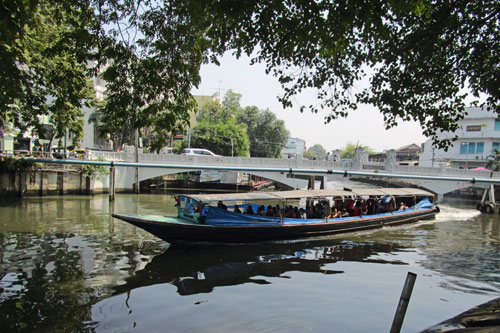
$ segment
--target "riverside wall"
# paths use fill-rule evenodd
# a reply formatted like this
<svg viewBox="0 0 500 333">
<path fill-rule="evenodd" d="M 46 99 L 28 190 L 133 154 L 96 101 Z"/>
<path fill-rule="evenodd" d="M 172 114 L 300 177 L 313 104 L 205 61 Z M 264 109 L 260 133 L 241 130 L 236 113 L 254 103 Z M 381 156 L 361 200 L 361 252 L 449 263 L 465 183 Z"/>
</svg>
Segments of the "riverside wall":
<svg viewBox="0 0 500 333">
<path fill-rule="evenodd" d="M 84 176 L 81 171 L 69 170 L 31 170 L 27 171 L 6 171 L 0 172 L 0 196 L 7 197 L 39 196 L 58 195 L 73 195 L 77 194 L 84 195 L 89 195 L 109 192 L 109 181 L 107 176 L 102 180 Z"/>
</svg>

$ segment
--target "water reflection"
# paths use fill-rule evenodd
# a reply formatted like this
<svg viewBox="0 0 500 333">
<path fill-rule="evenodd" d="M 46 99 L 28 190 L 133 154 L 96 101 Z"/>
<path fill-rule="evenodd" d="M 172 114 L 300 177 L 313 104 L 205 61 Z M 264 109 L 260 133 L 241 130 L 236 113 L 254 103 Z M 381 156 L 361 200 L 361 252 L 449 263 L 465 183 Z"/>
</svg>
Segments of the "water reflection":
<svg viewBox="0 0 500 333">
<path fill-rule="evenodd" d="M 32 331 L 92 331 L 91 310 L 92 306 L 97 300 L 110 294 L 112 286 L 123 283 L 124 278 L 143 268 L 149 259 L 165 249 L 156 242 L 132 243 L 127 244 L 94 236 L 71 233 L 60 233 L 39 235 L 28 233 L 0 233 L 0 312 L 2 316 L 0 323 L 0 331 L 6 332 L 23 330 Z"/>
<path fill-rule="evenodd" d="M 179 295 L 188 295 L 211 292 L 215 287 L 236 285 L 247 283 L 266 284 L 271 283 L 265 278 L 277 277 L 286 278 L 286 272 L 304 272 L 328 274 L 338 274 L 344 271 L 329 269 L 326 265 L 340 261 L 353 261 L 382 264 L 405 264 L 398 260 L 391 261 L 371 257 L 376 254 L 400 251 L 399 247 L 392 244 L 360 243 L 333 240 L 287 243 L 273 243 L 233 246 L 217 246 L 194 248 L 171 248 L 162 254 L 155 257 L 145 268 L 126 279 L 126 284 L 114 287 L 116 293 L 122 293 L 144 286 L 165 283 L 176 285 Z"/>
</svg>

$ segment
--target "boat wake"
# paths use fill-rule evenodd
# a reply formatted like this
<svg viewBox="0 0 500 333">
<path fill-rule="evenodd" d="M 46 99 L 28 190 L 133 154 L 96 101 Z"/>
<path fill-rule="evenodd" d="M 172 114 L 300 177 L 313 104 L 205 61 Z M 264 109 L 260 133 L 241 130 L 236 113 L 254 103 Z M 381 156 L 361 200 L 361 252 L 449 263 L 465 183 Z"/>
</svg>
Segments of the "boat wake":
<svg viewBox="0 0 500 333">
<path fill-rule="evenodd" d="M 477 216 L 482 215 L 480 211 L 470 208 L 458 208 L 450 206 L 444 205 L 440 205 L 440 213 L 436 215 L 435 221 L 439 222 L 442 221 L 447 221 L 451 220 L 456 221 L 464 221 L 476 218 Z"/>
</svg>

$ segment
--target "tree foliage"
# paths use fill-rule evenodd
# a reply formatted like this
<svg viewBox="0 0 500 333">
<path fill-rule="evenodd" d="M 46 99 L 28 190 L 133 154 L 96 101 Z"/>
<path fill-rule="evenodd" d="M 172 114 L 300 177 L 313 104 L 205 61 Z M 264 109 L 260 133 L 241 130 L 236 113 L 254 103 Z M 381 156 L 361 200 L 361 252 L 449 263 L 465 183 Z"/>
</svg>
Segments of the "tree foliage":
<svg viewBox="0 0 500 333">
<path fill-rule="evenodd" d="M 466 0 L 440 1 L 423 0 L 415 1 L 363 1 L 359 0 L 341 1 L 310 1 L 304 0 L 274 1 L 260 0 L 254 1 L 222 2 L 215 0 L 180 0 L 172 2 L 179 16 L 189 20 L 203 30 L 214 56 L 233 49 L 235 55 L 247 54 L 253 63 L 265 63 L 268 71 L 278 78 L 284 92 L 279 98 L 284 107 L 291 107 L 296 96 L 310 89 L 317 89 L 319 104 L 300 106 L 301 111 L 308 109 L 314 112 L 326 110 L 325 122 L 347 115 L 362 103 L 373 104 L 383 113 L 387 128 L 396 126 L 399 121 L 415 120 L 421 124 L 424 135 L 433 138 L 439 147 L 446 147 L 450 142 L 449 138 L 438 142 L 437 131 L 456 131 L 458 121 L 465 116 L 465 102 L 468 97 L 477 100 L 482 93 L 486 98 L 485 105 L 500 112 L 500 3 L 496 0 L 470 1 Z M 359 88 L 361 79 L 370 79 L 370 85 L 365 88 Z"/>
<path fill-rule="evenodd" d="M 369 154 L 373 154 L 374 150 L 368 146 L 362 145 L 355 145 L 351 143 L 349 143 L 342 149 L 341 153 L 340 158 L 345 159 L 353 159 L 356 153 L 356 150 L 362 150 L 368 152 Z"/>
<path fill-rule="evenodd" d="M 125 128 L 148 128 L 158 134 L 156 146 L 164 144 L 165 132 L 188 123 L 188 111 L 195 106 L 189 91 L 200 82 L 199 70 L 202 63 L 218 63 L 218 57 L 230 50 L 238 57 L 245 54 L 251 57 L 251 63 L 265 63 L 267 72 L 278 78 L 284 90 L 279 99 L 284 107 L 291 107 L 299 95 L 312 89 L 317 92 L 318 103 L 300 106 L 300 111 L 325 112 L 325 123 L 346 116 L 364 102 L 376 106 L 384 116 L 387 129 L 403 121 L 418 121 L 422 126 L 423 134 L 434 139 L 439 147 L 446 147 L 451 139 L 438 140 L 437 131 L 456 131 L 458 120 L 465 117 L 465 101 L 481 102 L 499 113 L 500 107 L 500 2 L 493 0 L 412 1 L 354 0 L 345 1 L 307 0 L 272 1 L 265 0 L 239 1 L 199 0 L 129 1 L 65 0 L 48 1 L 15 0 L 4 3 L 0 28 L 0 122 L 10 121 L 18 128 L 40 128 L 38 116 L 52 114 L 58 131 L 70 127 L 71 131 L 79 132 L 78 111 L 87 101 L 87 60 L 95 60 L 94 74 L 100 71 L 107 82 L 107 97 L 102 109 L 102 122 L 110 134 Z M 368 86 L 360 80 L 369 80 Z"/>
<path fill-rule="evenodd" d="M 325 148 L 320 144 L 316 144 L 311 147 L 307 149 L 306 153 L 304 155 L 306 158 L 311 159 L 321 160 L 325 160 L 326 152 Z"/>
<path fill-rule="evenodd" d="M 249 143 L 244 126 L 237 124 L 233 118 L 225 122 L 221 122 L 215 123 L 208 120 L 202 120 L 192 129 L 191 146 L 208 149 L 215 153 L 215 154 L 227 156 L 249 156 Z"/>
<path fill-rule="evenodd" d="M 42 116 L 47 116 L 54 127 L 54 134 L 59 137 L 64 137 L 67 131 L 73 135 L 75 142 L 83 134 L 82 105 L 90 106 L 93 101 L 93 89 L 89 79 L 88 61 L 92 59 L 91 49 L 95 44 L 90 30 L 94 22 L 93 10 L 86 1 L 76 1 L 71 3 L 66 1 L 39 1 L 15 0 L 2 3 L 2 18 L 0 22 L 0 92 L 0 126 L 9 124 L 18 129 L 21 135 L 30 128 L 33 134 L 40 137 L 44 135 L 44 128 L 40 120 Z"/>
<path fill-rule="evenodd" d="M 284 121 L 277 118 L 275 114 L 268 109 L 264 110 L 260 110 L 255 106 L 250 106 L 243 109 L 236 117 L 238 122 L 246 124 L 247 132 L 250 143 L 250 156 L 255 157 L 262 157 L 275 158 L 280 156 L 281 151 L 285 146 L 289 137 L 289 133 L 285 126 Z"/>
<path fill-rule="evenodd" d="M 488 161 L 487 165 L 486 163 L 486 168 L 488 168 L 494 171 L 499 171 L 500 169 L 500 149 L 496 148 L 494 148 L 492 152 L 492 154 L 487 157 Z"/>
<path fill-rule="evenodd" d="M 240 102 L 242 95 L 238 93 L 233 92 L 232 90 L 228 90 L 225 95 L 223 100 L 221 104 L 216 98 L 209 100 L 200 106 L 200 112 L 198 118 L 200 120 L 204 119 L 213 122 L 227 122 L 230 118 L 235 118 L 238 113 L 241 112 L 241 107 Z"/>
</svg>

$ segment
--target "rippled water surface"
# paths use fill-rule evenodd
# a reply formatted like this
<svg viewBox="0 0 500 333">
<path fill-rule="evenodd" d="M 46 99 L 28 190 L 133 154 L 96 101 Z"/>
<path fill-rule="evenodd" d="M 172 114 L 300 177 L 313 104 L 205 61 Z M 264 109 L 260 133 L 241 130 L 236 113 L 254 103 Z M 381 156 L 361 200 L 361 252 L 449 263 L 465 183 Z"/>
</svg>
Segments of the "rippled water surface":
<svg viewBox="0 0 500 333">
<path fill-rule="evenodd" d="M 500 215 L 481 215 L 470 206 L 444 205 L 436 219 L 411 225 L 333 236 L 328 239 L 245 245 L 174 248 L 144 231 L 110 217 L 111 212 L 170 215 L 175 214 L 172 198 L 162 195 L 118 195 L 116 201 L 110 205 L 107 196 L 4 199 L 0 202 L 0 331 L 52 332 L 57 331 L 135 332 L 305 332 L 387 332 L 390 328 L 407 273 L 414 272 L 417 278 L 403 326 L 402 332 L 419 331 L 500 295 Z"/>
</svg>

